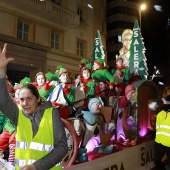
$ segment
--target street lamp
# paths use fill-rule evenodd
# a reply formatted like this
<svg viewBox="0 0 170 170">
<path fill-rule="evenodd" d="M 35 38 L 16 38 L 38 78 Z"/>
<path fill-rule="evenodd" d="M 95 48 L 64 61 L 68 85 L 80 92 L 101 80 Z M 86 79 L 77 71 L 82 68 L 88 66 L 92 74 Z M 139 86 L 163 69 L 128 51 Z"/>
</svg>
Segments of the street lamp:
<svg viewBox="0 0 170 170">
<path fill-rule="evenodd" d="M 140 8 L 139 9 L 139 15 L 140 27 L 141 29 L 141 15 L 142 13 L 140 12 L 146 9 L 146 5 L 145 4 L 141 4 Z"/>
</svg>

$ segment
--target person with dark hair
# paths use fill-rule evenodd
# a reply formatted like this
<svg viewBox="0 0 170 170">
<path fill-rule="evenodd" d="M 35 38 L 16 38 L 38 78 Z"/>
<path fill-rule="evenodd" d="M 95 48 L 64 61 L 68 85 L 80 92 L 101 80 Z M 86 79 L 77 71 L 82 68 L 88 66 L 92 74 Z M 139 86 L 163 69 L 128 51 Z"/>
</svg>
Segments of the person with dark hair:
<svg viewBox="0 0 170 170">
<path fill-rule="evenodd" d="M 61 162 L 68 150 L 66 136 L 63 124 L 60 117 L 57 109 L 52 106 L 51 102 L 47 101 L 42 104 L 41 99 L 37 89 L 34 85 L 30 84 L 24 85 L 19 92 L 19 96 L 20 106 L 16 105 L 11 98 L 8 93 L 5 81 L 6 69 L 9 62 L 14 60 L 14 58 L 6 58 L 7 44 L 5 44 L 2 51 L 0 54 L 0 109 L 5 116 L 10 119 L 16 128 L 16 136 L 15 159 L 15 166 L 16 170 L 45 170 L 49 169 L 56 170 L 62 170 Z"/>
<path fill-rule="evenodd" d="M 165 154 L 166 153 L 168 160 L 168 164 L 170 168 L 170 95 L 169 95 L 164 98 L 162 98 L 163 104 L 161 110 L 157 115 L 156 120 L 156 135 L 154 149 L 154 159 L 155 169 L 158 170 L 165 170 L 165 168 L 162 162 L 162 159 Z"/>
</svg>

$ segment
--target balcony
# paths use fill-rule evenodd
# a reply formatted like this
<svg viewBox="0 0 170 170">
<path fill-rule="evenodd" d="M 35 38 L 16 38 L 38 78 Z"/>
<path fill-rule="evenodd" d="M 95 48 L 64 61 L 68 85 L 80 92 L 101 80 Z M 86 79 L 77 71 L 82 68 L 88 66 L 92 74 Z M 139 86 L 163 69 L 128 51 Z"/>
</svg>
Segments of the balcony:
<svg viewBox="0 0 170 170">
<path fill-rule="evenodd" d="M 7 8 L 5 9 L 10 9 L 15 12 L 17 13 L 19 12 L 22 14 L 26 14 L 30 17 L 36 18 L 34 19 L 40 18 L 44 21 L 53 22 L 57 24 L 57 23 L 63 26 L 66 26 L 72 28 L 80 26 L 80 18 L 78 14 L 60 6 L 53 3 L 49 0 L 42 1 L 38 0 L 17 0 L 13 1 L 9 0 L 1 0 L 0 3 L 0 7 Z"/>
</svg>

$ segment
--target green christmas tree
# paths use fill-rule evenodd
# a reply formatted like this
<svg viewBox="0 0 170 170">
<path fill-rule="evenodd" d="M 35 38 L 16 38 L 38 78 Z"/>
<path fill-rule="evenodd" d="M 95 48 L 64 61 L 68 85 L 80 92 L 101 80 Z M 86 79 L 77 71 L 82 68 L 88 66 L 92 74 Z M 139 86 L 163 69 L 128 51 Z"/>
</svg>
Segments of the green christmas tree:
<svg viewBox="0 0 170 170">
<path fill-rule="evenodd" d="M 129 62 L 129 69 L 131 74 L 137 74 L 139 75 L 141 79 L 147 80 L 148 74 L 148 70 L 146 60 L 147 60 L 145 54 L 146 49 L 145 49 L 142 35 L 141 34 L 139 26 L 137 20 L 136 20 L 134 24 L 133 31 L 132 40 L 131 45 L 129 51 L 130 51 Z"/>
<path fill-rule="evenodd" d="M 94 64 L 94 61 L 99 58 L 104 59 L 105 61 L 105 56 L 102 43 L 100 34 L 99 30 L 97 30 L 94 44 L 93 48 L 92 57 L 92 64 Z"/>
</svg>

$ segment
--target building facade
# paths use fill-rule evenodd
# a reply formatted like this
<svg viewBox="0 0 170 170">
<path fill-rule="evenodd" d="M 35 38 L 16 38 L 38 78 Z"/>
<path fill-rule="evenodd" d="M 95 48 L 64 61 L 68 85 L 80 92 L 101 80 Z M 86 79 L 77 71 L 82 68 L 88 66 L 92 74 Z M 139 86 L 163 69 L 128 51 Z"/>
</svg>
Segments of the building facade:
<svg viewBox="0 0 170 170">
<path fill-rule="evenodd" d="M 133 29 L 134 23 L 136 19 L 139 21 L 139 13 L 140 1 L 138 0 L 106 0 L 106 4 L 107 12 L 106 16 L 107 28 L 107 51 L 107 55 L 109 66 L 110 67 L 114 67 L 115 65 L 115 58 L 116 54 L 119 54 L 119 50 L 122 48 L 121 37 L 123 30 L 128 29 Z"/>
<path fill-rule="evenodd" d="M 40 71 L 47 72 L 54 72 L 57 65 L 62 65 L 68 70 L 74 79 L 79 73 L 79 63 L 82 58 L 86 58 L 91 60 L 93 45 L 95 39 L 96 31 L 99 30 L 100 32 L 105 52 L 107 55 L 106 48 L 106 21 L 105 23 L 106 7 L 105 0 L 28 0 L 17 0 L 13 1 L 9 0 L 0 0 L 0 46 L 2 47 L 4 43 L 8 43 L 7 57 L 13 57 L 16 59 L 8 65 L 8 75 L 12 82 L 13 83 L 20 80 L 26 76 L 31 78 L 32 81 L 34 81 L 35 74 Z"/>
</svg>

